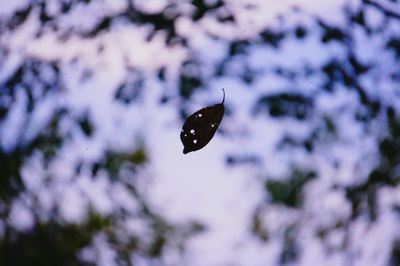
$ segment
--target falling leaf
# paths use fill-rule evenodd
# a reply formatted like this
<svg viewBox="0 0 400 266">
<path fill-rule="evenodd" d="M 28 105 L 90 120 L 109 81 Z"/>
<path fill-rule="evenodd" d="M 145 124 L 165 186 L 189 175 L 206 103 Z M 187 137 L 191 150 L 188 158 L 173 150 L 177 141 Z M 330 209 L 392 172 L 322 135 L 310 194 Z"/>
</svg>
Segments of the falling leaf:
<svg viewBox="0 0 400 266">
<path fill-rule="evenodd" d="M 208 144 L 214 135 L 222 120 L 224 113 L 224 108 L 225 92 L 223 88 L 223 99 L 221 103 L 203 108 L 194 113 L 186 119 L 181 132 L 180 137 L 184 147 L 183 153 L 186 154 L 190 152 L 198 150 L 202 148 Z"/>
</svg>

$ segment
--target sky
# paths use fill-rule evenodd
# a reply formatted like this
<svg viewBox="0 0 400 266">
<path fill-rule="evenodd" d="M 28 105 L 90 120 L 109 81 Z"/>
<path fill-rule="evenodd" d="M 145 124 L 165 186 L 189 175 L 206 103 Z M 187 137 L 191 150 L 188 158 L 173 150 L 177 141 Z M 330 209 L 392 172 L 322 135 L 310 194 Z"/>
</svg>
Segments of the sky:
<svg viewBox="0 0 400 266">
<path fill-rule="evenodd" d="M 160 83 L 151 73 L 163 65 L 168 65 L 171 77 L 176 75 L 179 66 L 188 56 L 187 51 L 176 47 L 165 47 L 163 33 L 158 33 L 150 43 L 146 41 L 146 29 L 122 24 L 94 39 L 73 39 L 63 43 L 50 33 L 33 40 L 33 34 L 40 25 L 33 16 L 21 29 L 0 41 L 6 42 L 14 54 L 0 70 L 0 80 L 10 75 L 25 56 L 60 60 L 66 88 L 61 97 L 48 98 L 36 112 L 28 132 L 34 132 L 50 118 L 48 114 L 59 105 L 70 106 L 76 115 L 89 111 L 97 127 L 95 137 L 89 139 L 77 130 L 73 131 L 73 140 L 64 147 L 55 163 L 47 172 L 53 173 L 57 180 L 51 188 L 45 188 L 40 160 L 33 159 L 24 169 L 23 176 L 28 188 L 40 191 L 40 202 L 45 210 L 59 203 L 62 215 L 66 221 L 80 221 L 85 215 L 85 208 L 90 203 L 102 214 L 110 213 L 114 207 L 124 205 L 128 210 L 137 208 L 123 188 L 111 184 L 105 176 L 92 180 L 84 172 L 77 182 L 69 183 L 73 167 L 80 158 L 96 160 L 108 146 L 123 150 L 134 148 L 138 144 L 133 141 L 137 135 L 143 136 L 150 156 L 151 167 L 141 169 L 139 183 L 149 201 L 164 215 L 173 221 L 198 220 L 208 229 L 189 241 L 183 264 L 198 266 L 240 265 L 249 266 L 275 265 L 282 246 L 282 226 L 297 221 L 310 224 L 301 226 L 300 233 L 303 255 L 297 265 L 384 265 L 398 220 L 388 209 L 376 226 L 369 227 L 367 220 L 360 219 L 349 235 L 352 249 L 348 252 L 337 253 L 328 257 L 313 233 L 318 226 L 330 224 L 350 216 L 350 207 L 342 192 L 329 190 L 333 181 L 339 184 L 351 184 L 355 182 L 354 170 L 361 156 L 360 148 L 367 154 L 375 152 L 374 140 L 363 135 L 362 129 L 356 126 L 347 114 L 338 114 L 345 142 L 336 146 L 332 152 L 336 157 L 346 156 L 346 160 L 339 170 L 333 170 L 329 165 L 330 158 L 309 158 L 300 152 L 287 155 L 275 154 L 274 145 L 285 130 L 298 135 L 307 135 L 309 127 L 293 122 L 250 117 L 250 108 L 261 93 L 277 91 L 285 81 L 267 75 L 252 86 L 257 93 L 249 94 L 247 86 L 234 77 L 211 81 L 209 90 L 194 94 L 190 108 L 193 112 L 207 105 L 221 102 L 221 87 L 226 89 L 226 104 L 238 111 L 236 116 L 225 116 L 220 127 L 230 132 L 250 131 L 253 138 L 243 138 L 239 134 L 228 137 L 219 134 L 202 150 L 184 155 L 179 135 L 182 125 L 175 108 L 179 102 L 175 99 L 172 106 L 160 106 L 156 100 L 166 92 L 172 95 L 176 94 L 172 82 Z M 192 46 L 205 63 L 211 64 L 219 60 L 227 48 L 224 42 L 207 39 L 205 32 L 211 32 L 228 39 L 253 37 L 262 27 L 276 24 L 275 17 L 294 6 L 300 6 L 310 13 L 319 15 L 334 23 L 343 23 L 343 18 L 339 10 L 345 1 L 255 1 L 234 0 L 230 2 L 230 8 L 238 14 L 238 27 L 220 25 L 211 18 L 195 24 L 184 18 L 177 22 L 178 31 L 189 38 Z M 289 210 L 278 205 L 271 205 L 263 214 L 274 239 L 266 244 L 249 234 L 250 218 L 259 203 L 265 200 L 263 172 L 273 176 L 283 176 L 288 170 L 287 164 L 292 160 L 311 165 L 315 164 L 325 174 L 307 188 L 306 208 L 301 210 Z M 316 39 L 311 38 L 298 47 L 298 43 L 288 40 L 280 54 L 257 46 L 246 59 L 254 66 L 277 63 L 293 67 L 304 61 L 322 62 L 333 53 L 343 54 L 339 47 L 322 48 Z M 124 1 L 107 1 L 95 2 L 89 7 L 83 7 L 62 20 L 61 27 L 90 28 L 99 16 L 114 13 L 124 8 Z M 143 70 L 145 78 L 143 97 L 139 104 L 123 106 L 112 101 L 115 90 L 128 74 L 125 64 Z M 22 131 L 23 115 L 19 106 L 27 100 L 21 94 L 1 132 L 1 145 L 12 148 L 15 143 L 15 133 Z M 226 151 L 232 152 L 263 153 L 262 169 L 257 166 L 229 167 L 225 165 Z M 350 92 L 341 90 L 331 98 L 318 98 L 318 108 L 328 111 L 335 110 L 343 106 L 351 106 L 356 96 Z M 31 228 L 33 219 L 22 201 L 16 201 L 10 218 L 18 229 Z M 382 205 L 400 200 L 400 189 L 393 188 L 382 191 L 378 198 Z M 101 265 L 112 265 L 113 252 L 107 248 L 100 235 L 94 245 L 102 251 Z M 0 15 L 9 14 L 28 2 L 23 0 L 13 1 L 0 1 Z M 165 6 L 166 1 L 139 1 L 142 10 L 157 11 Z M 329 235 L 328 241 L 334 248 L 345 242 L 345 232 L 338 230 Z M 173 265 L 182 258 L 172 252 L 165 259 L 166 265 Z M 361 171 L 368 171 L 377 163 L 372 157 L 367 157 Z M 90 78 L 82 83 L 82 72 L 86 69 L 97 69 Z M 244 11 L 243 4 L 253 3 L 260 8 L 252 11 Z M 100 57 L 96 51 L 100 43 L 106 48 Z M 299 16 L 291 19 L 308 23 L 307 18 Z M 148 261 L 136 258 L 137 265 L 147 265 Z M 70 63 L 74 57 L 79 57 L 80 63 L 76 65 Z M 85 250 L 86 257 L 94 256 L 93 250 Z M 67 122 L 63 126 L 66 132 L 73 126 Z M 130 230 L 137 230 L 141 226 L 133 224 Z M 373 241 L 375 245 L 363 245 Z M 58 9 L 55 1 L 53 8 Z"/>
</svg>

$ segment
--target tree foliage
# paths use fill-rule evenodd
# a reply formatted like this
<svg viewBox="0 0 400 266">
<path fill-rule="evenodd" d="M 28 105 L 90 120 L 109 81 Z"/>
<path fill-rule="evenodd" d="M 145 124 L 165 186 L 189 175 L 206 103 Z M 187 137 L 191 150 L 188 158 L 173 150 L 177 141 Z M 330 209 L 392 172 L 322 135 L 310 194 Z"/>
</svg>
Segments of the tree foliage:
<svg viewBox="0 0 400 266">
<path fill-rule="evenodd" d="M 105 243 L 117 265 L 133 265 L 137 259 L 163 262 L 168 254 L 182 254 L 189 239 L 207 228 L 197 220 L 178 223 L 163 216 L 146 196 L 143 181 L 152 165 L 146 133 L 137 129 L 131 147 L 116 147 L 101 139 L 101 115 L 79 103 L 80 99 L 72 92 L 89 90 L 88 99 L 97 95 L 92 88 L 106 82 L 115 108 L 140 108 L 149 95 L 145 90 L 155 83 L 163 88 L 156 104 L 173 109 L 183 122 L 190 112 L 193 96 L 220 90 L 219 85 L 227 81 L 245 90 L 253 99 L 251 107 L 227 101 L 227 122 L 222 125 L 221 135 L 234 138 L 239 130 L 234 124 L 234 118 L 244 114 L 247 120 L 238 126 L 254 134 L 274 123 L 281 125 L 277 144 L 267 150 L 252 150 L 237 146 L 225 154 L 228 167 L 251 165 L 260 173 L 265 199 L 256 206 L 249 220 L 249 233 L 267 245 L 274 238 L 282 240 L 282 252 L 276 262 L 281 265 L 298 261 L 306 251 L 299 246 L 301 235 L 311 228 L 318 243 L 330 254 L 355 250 L 358 241 L 351 238 L 351 232 L 362 222 L 376 227 L 382 215 L 389 217 L 398 225 L 399 201 L 382 202 L 384 192 L 399 190 L 400 142 L 399 86 L 400 78 L 400 21 L 399 4 L 394 1 L 380 1 L 364 0 L 344 5 L 340 12 L 342 17 L 336 21 L 311 14 L 299 6 L 287 10 L 272 23 L 266 23 L 250 28 L 240 20 L 241 14 L 259 9 L 258 4 L 244 4 L 236 9 L 227 1 L 166 1 L 164 6 L 153 8 L 136 1 L 122 1 L 118 4 L 90 0 L 60 1 L 37 0 L 23 3 L 0 16 L 0 226 L 1 230 L 0 265 L 93 265 L 104 259 L 99 254 L 105 252 L 98 247 Z M 339 214 L 328 224 L 312 222 L 313 218 L 326 215 L 325 206 L 312 201 L 315 188 L 321 188 L 326 195 L 339 198 L 350 211 Z M 65 215 L 63 202 L 68 190 L 75 191 L 72 197 L 79 195 L 78 202 L 86 207 L 84 214 L 78 217 Z M 104 184 L 104 195 L 113 205 L 105 211 L 88 198 L 89 192 L 81 187 Z M 145 38 L 137 37 L 152 52 L 151 56 L 136 47 L 132 57 L 126 48 L 110 49 L 120 42 L 134 42 L 137 33 Z M 268 214 L 275 211 L 282 215 L 293 214 L 293 219 L 278 230 L 272 229 Z M 399 237 L 393 234 L 392 249 L 387 260 L 391 266 L 399 262 Z M 274 173 L 269 162 L 275 159 L 288 167 L 281 173 Z M 345 232 L 340 244 L 333 247 L 328 237 L 336 232 Z M 243 136 L 249 144 L 255 143 L 261 148 L 267 142 L 250 134 Z M 113 69 L 120 80 L 108 86 L 106 75 Z M 91 140 L 98 146 L 98 151 L 88 156 Z M 155 60 L 148 66 L 140 61 L 141 56 Z M 18 224 L 16 216 L 24 216 L 29 223 Z M 117 200 L 114 193 L 127 195 L 125 201 Z M 71 147 L 78 147 L 78 154 L 70 157 Z M 114 59 L 116 64 L 107 65 L 104 58 Z M 173 62 L 161 59 L 167 55 L 174 58 Z M 131 223 L 138 223 L 139 230 L 130 228 Z M 66 160 L 68 172 L 59 165 Z M 339 178 L 344 171 L 352 177 Z M 227 96 L 236 93 L 227 89 Z"/>
</svg>

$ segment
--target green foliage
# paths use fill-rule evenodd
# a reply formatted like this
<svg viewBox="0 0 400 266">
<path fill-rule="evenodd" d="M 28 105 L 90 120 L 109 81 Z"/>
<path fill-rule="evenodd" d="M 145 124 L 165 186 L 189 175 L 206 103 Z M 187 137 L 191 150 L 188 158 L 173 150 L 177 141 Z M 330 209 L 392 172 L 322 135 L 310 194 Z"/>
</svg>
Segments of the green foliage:
<svg viewBox="0 0 400 266">
<path fill-rule="evenodd" d="M 8 231 L 0 243 L 0 265 L 42 265 L 46 266 L 55 265 L 92 265 L 94 264 L 84 262 L 79 259 L 77 255 L 77 251 L 90 243 L 93 232 L 87 230 L 85 226 L 71 225 L 62 225 L 51 221 L 50 223 L 38 224 L 31 230 L 27 232 Z"/>
<path fill-rule="evenodd" d="M 99 231 L 110 226 L 112 221 L 110 217 L 106 217 L 99 214 L 93 211 L 92 211 L 90 212 L 89 212 L 85 227 L 85 229 L 89 232 L 94 232 Z"/>
<path fill-rule="evenodd" d="M 0 176 L 0 199 L 4 202 L 6 202 L 12 198 L 18 195 L 19 191 L 23 190 L 23 185 L 19 171 L 22 166 L 24 162 L 25 156 L 22 150 L 16 150 L 11 153 L 8 153 L 0 149 L 0 169 L 1 167 Z"/>
<path fill-rule="evenodd" d="M 267 180 L 265 185 L 268 192 L 271 198 L 272 203 L 280 203 L 285 205 L 289 207 L 297 208 L 301 207 L 303 198 L 302 192 L 304 187 L 308 182 L 316 177 L 316 173 L 312 171 L 307 171 L 305 172 L 301 170 L 294 170 L 291 175 L 291 177 L 286 180 L 282 181 L 276 180 Z"/>
<path fill-rule="evenodd" d="M 104 157 L 101 161 L 96 163 L 92 165 L 92 171 L 95 176 L 99 169 L 104 169 L 111 174 L 109 175 L 114 181 L 118 176 L 119 171 L 124 167 L 128 167 L 131 171 L 135 171 L 138 166 L 144 164 L 148 161 L 147 154 L 144 148 L 142 147 L 132 151 L 126 152 L 107 151 L 104 156 Z"/>
</svg>

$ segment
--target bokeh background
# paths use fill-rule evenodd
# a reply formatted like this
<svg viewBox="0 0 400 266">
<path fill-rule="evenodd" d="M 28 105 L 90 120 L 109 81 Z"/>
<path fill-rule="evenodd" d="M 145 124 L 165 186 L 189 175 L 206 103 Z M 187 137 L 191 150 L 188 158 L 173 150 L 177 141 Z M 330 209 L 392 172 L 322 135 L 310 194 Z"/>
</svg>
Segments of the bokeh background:
<svg viewBox="0 0 400 266">
<path fill-rule="evenodd" d="M 246 0 L 0 0 L 0 265 L 23 265 L 246 266 L 284 265 L 400 266 L 400 5 L 397 0 L 278 1 Z M 225 116 L 214 139 L 202 150 L 183 156 L 179 135 L 184 119 L 199 108 L 222 101 L 222 87 L 226 90 Z"/>
</svg>

